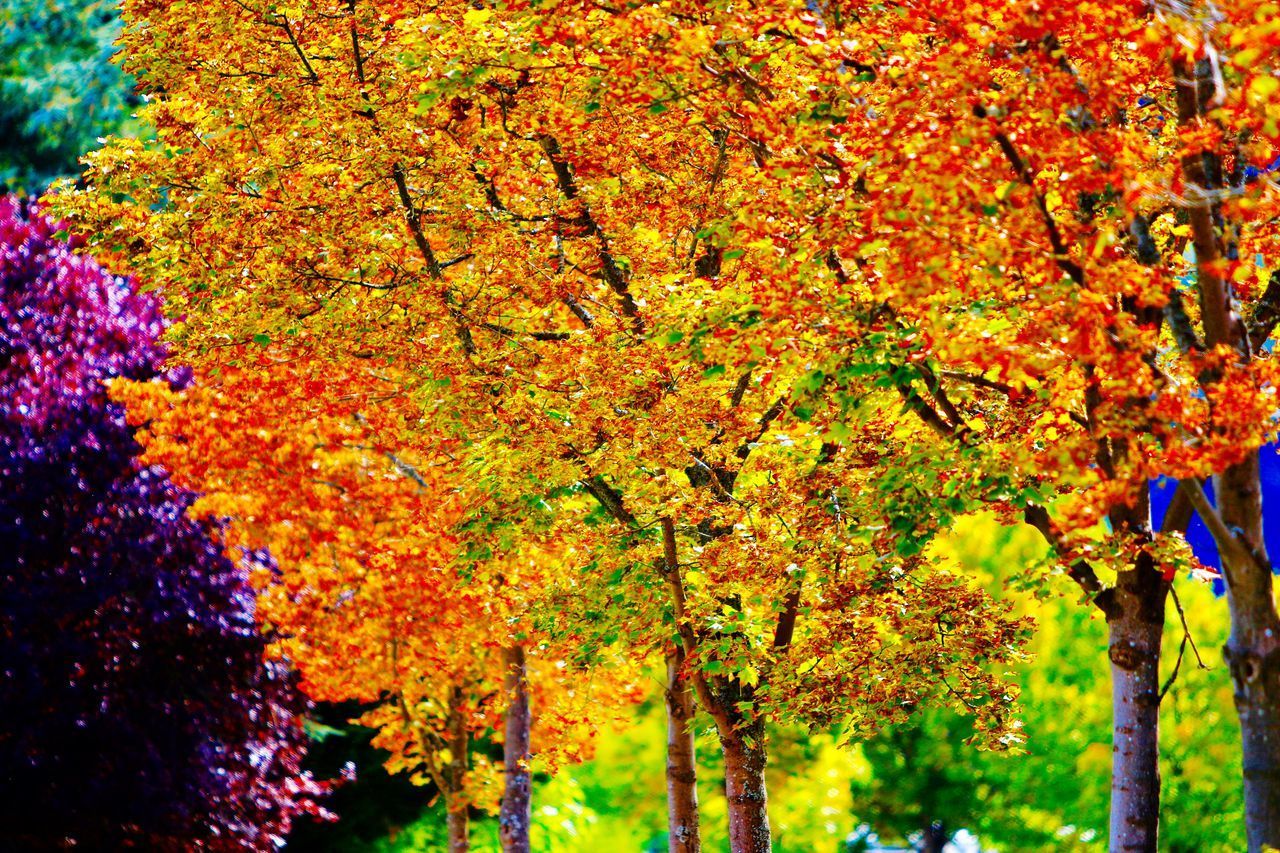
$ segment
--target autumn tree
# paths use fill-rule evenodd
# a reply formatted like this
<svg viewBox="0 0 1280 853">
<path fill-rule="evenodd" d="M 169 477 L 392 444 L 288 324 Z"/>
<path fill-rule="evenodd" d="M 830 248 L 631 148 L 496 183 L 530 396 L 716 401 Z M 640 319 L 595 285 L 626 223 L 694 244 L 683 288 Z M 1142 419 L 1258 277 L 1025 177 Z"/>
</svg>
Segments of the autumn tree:
<svg viewBox="0 0 1280 853">
<path fill-rule="evenodd" d="M 1276 324 L 1271 281 L 1275 84 L 1268 7 L 1152 6 L 1136 3 L 1105 6 L 831 5 L 777 35 L 806 47 L 793 56 L 813 82 L 814 109 L 800 122 L 785 99 L 759 89 L 747 132 L 772 151 L 799 154 L 770 173 L 769 215 L 738 219 L 730 241 L 765 253 L 804 241 L 810 288 L 794 288 L 785 315 L 807 317 L 825 356 L 811 379 L 815 417 L 848 424 L 878 388 L 894 388 L 907 411 L 930 429 L 904 451 L 918 467 L 885 469 L 885 521 L 913 549 L 969 501 L 982 500 L 1024 517 L 1054 544 L 1068 573 L 1109 620 L 1115 720 L 1111 845 L 1117 849 L 1156 849 L 1159 649 L 1170 582 L 1189 559 L 1178 535 L 1195 509 L 1213 532 L 1223 556 L 1233 632 L 1226 651 L 1236 681 L 1245 756 L 1245 796 L 1250 850 L 1276 843 L 1272 677 L 1268 672 L 1276 616 L 1261 529 L 1257 447 L 1274 434 L 1274 367 L 1265 344 Z M 1180 496 L 1162 519 L 1152 519 L 1147 482 L 1160 474 L 1182 481 Z M 1206 500 L 1203 482 L 1214 476 L 1219 507 Z M 1110 535 L 1101 548 L 1090 533 L 1101 523 Z M 745 99 L 756 83 L 738 78 Z"/>
<path fill-rule="evenodd" d="M 575 3 L 478 9 L 460 2 L 429 10 L 355 2 L 303 10 L 241 4 L 172 8 L 154 3 L 127 3 L 126 54 L 155 97 L 145 114 L 159 129 L 158 147 L 122 142 L 95 160 L 96 191 L 63 202 L 135 267 L 159 278 L 186 319 L 174 345 L 203 368 L 222 365 L 225 345 L 264 339 L 282 347 L 302 331 L 334 363 L 371 353 L 401 369 L 409 395 L 438 394 L 437 426 L 521 491 L 530 477 L 557 489 L 589 567 L 620 573 L 632 602 L 651 605 L 648 642 L 679 643 L 700 702 L 716 722 L 727 763 L 733 849 L 769 849 L 763 781 L 765 717 L 864 726 L 900 716 L 939 695 L 984 717 L 990 744 L 1008 742 L 1012 692 L 999 676 L 1024 626 L 959 577 L 934 570 L 916 549 L 895 549 L 867 484 L 876 459 L 899 451 L 921 425 L 898 428 L 896 387 L 883 388 L 865 401 L 863 430 L 820 416 L 802 401 L 824 352 L 824 327 L 813 314 L 790 309 L 829 297 L 847 305 L 825 249 L 817 255 L 787 208 L 805 187 L 778 189 L 777 180 L 811 158 L 796 130 L 816 126 L 812 40 L 795 36 L 822 23 L 807 7 L 652 6 L 618 9 Z"/>
<path fill-rule="evenodd" d="M 274 850 L 298 814 L 315 813 L 322 787 L 299 769 L 306 743 L 301 716 L 307 707 L 286 664 L 262 662 L 265 640 L 258 634 L 247 566 L 224 555 L 217 530 L 184 515 L 196 496 L 172 483 L 161 469 L 142 464 L 121 407 L 108 401 L 105 381 L 160 377 L 164 355 L 157 301 L 87 257 L 77 256 L 58 225 L 10 197 L 0 199 L 0 478 L 0 574 L 7 590 L 0 611 L 0 632 L 5 638 L 5 674 L 0 686 L 3 813 L 8 841 L 24 849 L 144 847 L 165 850 Z"/>
<path fill-rule="evenodd" d="M 530 761 L 551 765 L 588 756 L 595 727 L 631 700 L 634 691 L 626 665 L 605 649 L 590 657 L 589 665 L 608 674 L 598 678 L 580 659 L 548 645 L 529 615 L 539 596 L 557 588 L 557 555 L 531 546 L 537 540 L 526 535 L 523 549 L 503 542 L 484 494 L 463 487 L 449 440 L 420 425 L 423 403 L 406 397 L 391 365 L 357 361 L 349 369 L 305 357 L 300 344 L 286 360 L 263 344 L 252 344 L 215 377 L 177 394 L 160 383 L 117 384 L 114 396 L 127 404 L 150 461 L 163 464 L 203 494 L 191 513 L 224 520 L 230 543 L 267 543 L 274 559 L 256 574 L 260 619 L 277 635 L 271 652 L 298 667 L 305 692 L 320 701 L 358 701 L 372 706 L 358 721 L 379 731 L 373 743 L 389 751 L 388 769 L 408 772 L 418 784 L 433 783 L 445 799 L 451 851 L 468 848 L 468 814 L 473 808 L 494 811 L 501 796 L 504 813 L 523 814 L 521 833 L 528 831 Z M 499 768 L 471 749 L 474 736 L 505 728 L 508 787 L 523 779 L 523 798 L 503 794 Z M 474 550 L 475 527 L 486 532 L 484 553 Z M 531 742 L 531 701 L 539 725 Z"/>
</svg>

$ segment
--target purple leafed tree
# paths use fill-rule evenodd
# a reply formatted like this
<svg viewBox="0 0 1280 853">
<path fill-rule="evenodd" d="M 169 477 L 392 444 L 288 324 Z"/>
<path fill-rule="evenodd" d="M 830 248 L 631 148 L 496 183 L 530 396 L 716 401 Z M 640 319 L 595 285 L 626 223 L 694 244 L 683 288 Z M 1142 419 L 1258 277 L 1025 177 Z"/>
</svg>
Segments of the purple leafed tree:
<svg viewBox="0 0 1280 853">
<path fill-rule="evenodd" d="M 102 381 L 114 377 L 153 379 L 161 371 L 163 322 L 157 301 L 73 250 L 55 225 L 21 202 L 0 196 L 0 836 L 20 849 L 271 849 L 282 840 L 296 814 L 314 811 L 323 788 L 299 769 L 306 739 L 300 722 L 305 703 L 286 669 L 263 660 L 264 641 L 254 626 L 254 599 L 245 568 L 226 558 L 212 530 L 183 514 L 194 496 L 171 483 L 163 471 L 138 464 L 138 448 L 119 406 L 109 401 Z"/>
</svg>

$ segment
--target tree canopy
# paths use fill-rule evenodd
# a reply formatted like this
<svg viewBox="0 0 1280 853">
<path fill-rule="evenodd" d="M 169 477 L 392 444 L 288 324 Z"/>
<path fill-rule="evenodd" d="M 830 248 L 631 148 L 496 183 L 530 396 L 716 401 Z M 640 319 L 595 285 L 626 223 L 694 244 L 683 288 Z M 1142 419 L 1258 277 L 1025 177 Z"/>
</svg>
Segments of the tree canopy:
<svg viewBox="0 0 1280 853">
<path fill-rule="evenodd" d="M 507 798 L 529 789 L 527 650 L 584 667 L 599 647 L 667 657 L 671 799 L 697 815 L 679 781 L 695 776 L 686 720 L 693 701 L 714 725 L 723 760 L 730 845 L 735 852 L 770 849 L 765 774 L 769 725 L 839 727 L 847 740 L 949 708 L 973 719 L 972 742 L 996 750 L 1021 745 L 1014 671 L 1031 628 L 1011 593 L 1062 572 L 1106 621 L 1113 740 L 1110 844 L 1118 850 L 1158 846 L 1161 656 L 1178 577 L 1198 565 L 1183 535 L 1195 515 L 1215 539 L 1226 589 L 1227 657 L 1239 707 L 1249 848 L 1280 844 L 1280 631 L 1265 543 L 1259 449 L 1276 437 L 1276 208 L 1278 30 L 1270 4 L 1145 4 L 766 3 L 398 2 L 127 2 L 121 48 L 143 91 L 154 140 L 117 139 L 91 157 L 83 188 L 52 197 L 106 257 L 164 291 L 178 322 L 168 338 L 204 388 L 176 399 L 156 384 L 122 387 L 149 453 L 206 496 L 195 513 L 229 517 L 231 536 L 264 535 L 281 558 L 258 579 L 265 615 L 317 694 L 385 701 L 371 717 L 399 753 L 440 769 L 463 751 L 411 738 L 416 710 L 478 722 L 505 703 Z M 1053 553 L 1028 576 L 985 585 L 930 546 L 977 509 L 1036 530 Z M 471 665 L 502 681 L 503 703 L 469 702 L 459 681 Z M 527 850 L 528 797 L 501 819 L 506 850 Z M 1153 514 L 1152 480 L 1177 481 L 1175 497 Z M 236 398 L 262 406 L 210 426 Z M 401 679 L 400 650 L 417 660 Z"/>
</svg>

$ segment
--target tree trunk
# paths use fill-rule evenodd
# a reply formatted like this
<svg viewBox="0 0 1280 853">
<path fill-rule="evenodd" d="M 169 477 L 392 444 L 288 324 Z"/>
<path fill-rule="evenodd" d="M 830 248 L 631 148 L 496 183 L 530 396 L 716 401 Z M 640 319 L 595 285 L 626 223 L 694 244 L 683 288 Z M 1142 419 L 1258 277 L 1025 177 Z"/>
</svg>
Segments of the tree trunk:
<svg viewBox="0 0 1280 853">
<path fill-rule="evenodd" d="M 450 806 L 447 811 L 447 822 L 449 853 L 466 853 L 469 849 L 469 837 L 468 812 L 465 807 L 460 809 Z"/>
<path fill-rule="evenodd" d="M 700 840 L 694 736 L 692 725 L 694 714 L 694 697 L 687 678 L 681 674 L 685 655 L 677 646 L 667 656 L 668 683 L 666 701 L 668 730 L 667 739 L 667 777 L 669 832 L 669 850 L 673 853 L 697 853 L 700 849 Z"/>
<path fill-rule="evenodd" d="M 942 853 L 949 839 L 949 835 L 943 822 L 939 821 L 934 821 L 924 828 L 922 832 L 922 840 L 921 853 Z"/>
<path fill-rule="evenodd" d="M 1153 853 L 1157 848 L 1160 788 L 1158 757 L 1158 718 L 1160 645 L 1163 631 L 1163 619 L 1151 618 L 1163 615 L 1164 586 L 1156 577 L 1156 590 L 1124 590 L 1124 584 L 1116 588 L 1117 612 L 1108 622 L 1112 677 L 1113 743 L 1112 789 L 1109 850 Z M 1151 606 L 1158 595 L 1158 610 Z"/>
<path fill-rule="evenodd" d="M 1241 731 L 1246 829 L 1250 852 L 1280 846 L 1280 698 L 1280 622 L 1272 592 L 1272 574 L 1266 555 L 1262 524 L 1262 501 L 1258 454 L 1256 450 L 1214 478 L 1222 529 L 1215 533 L 1227 589 L 1232 629 L 1224 653 L 1231 671 Z M 1197 261 L 1197 273 L 1206 343 L 1211 347 L 1226 343 L 1237 351 L 1241 365 L 1253 358 L 1249 333 L 1235 307 L 1234 293 L 1219 261 L 1226 255 L 1220 226 L 1213 217 L 1222 211 L 1211 198 L 1204 198 L 1187 209 Z M 1203 96 L 1214 87 L 1199 85 L 1209 81 L 1214 70 L 1208 59 L 1199 60 L 1193 68 L 1186 60 L 1175 58 L 1172 69 L 1177 95 L 1179 124 L 1193 128 L 1213 103 Z M 1221 155 L 1192 149 L 1182 155 L 1182 171 L 1189 185 L 1220 189 Z M 1202 383 L 1217 381 L 1212 373 Z"/>
<path fill-rule="evenodd" d="M 728 808 L 730 853 L 771 853 L 771 842 L 764 771 L 767 759 L 764 738 L 764 726 L 760 720 L 731 727 L 720 726 L 719 734 L 725 762 L 725 786 Z"/>
<path fill-rule="evenodd" d="M 528 766 L 531 719 L 524 648 L 517 644 L 508 648 L 506 654 L 506 690 L 510 703 L 506 719 L 504 750 L 506 781 L 500 812 L 500 840 L 504 853 L 530 853 L 531 793 L 531 778 Z"/>
<path fill-rule="evenodd" d="M 1215 478 L 1215 489 L 1223 522 L 1251 544 L 1258 559 L 1220 549 L 1231 617 L 1231 631 L 1224 654 L 1232 675 L 1238 719 L 1241 729 L 1246 827 L 1249 851 L 1280 846 L 1280 622 L 1272 593 L 1272 575 L 1265 559 L 1262 529 L 1262 501 L 1257 452 L 1253 452 L 1242 462 Z"/>
<path fill-rule="evenodd" d="M 445 767 L 447 821 L 449 853 L 466 853 L 469 849 L 469 803 L 465 795 L 466 777 L 468 761 L 468 731 L 465 704 L 465 695 L 462 686 L 456 686 L 451 689 L 448 724 L 450 760 Z"/>
</svg>

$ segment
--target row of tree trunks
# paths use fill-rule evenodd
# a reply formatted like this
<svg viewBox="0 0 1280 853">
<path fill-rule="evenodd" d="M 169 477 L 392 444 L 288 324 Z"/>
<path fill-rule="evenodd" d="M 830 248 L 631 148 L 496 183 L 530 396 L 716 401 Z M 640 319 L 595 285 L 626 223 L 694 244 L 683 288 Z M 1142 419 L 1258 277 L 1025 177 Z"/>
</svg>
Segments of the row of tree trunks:
<svg viewBox="0 0 1280 853">
<path fill-rule="evenodd" d="M 672 853 L 697 853 L 701 850 L 693 721 L 695 712 L 693 691 L 683 670 L 684 652 L 675 648 L 667 658 L 668 682 L 666 701 L 668 719 L 667 764 L 669 846 Z M 725 787 L 728 804 L 730 843 L 732 853 L 767 853 L 771 848 L 764 774 L 766 759 L 763 722 L 736 720 L 729 727 L 718 726 L 725 762 Z M 531 719 L 524 649 L 517 645 L 508 650 L 507 692 L 510 697 L 504 751 L 507 782 L 500 811 L 500 837 L 504 853 L 528 853 L 531 810 L 531 780 L 527 765 Z M 466 812 L 449 811 L 451 851 L 466 851 Z M 454 846 L 455 826 L 460 834 L 460 846 Z"/>
<path fill-rule="evenodd" d="M 504 752 L 506 779 L 500 810 L 500 840 L 504 853 L 530 853 L 529 835 L 531 811 L 531 780 L 528 765 L 531 718 L 524 647 L 516 644 L 503 651 L 506 666 L 505 687 L 509 701 L 506 717 Z M 437 769 L 434 777 L 445 801 L 449 853 L 466 853 L 469 849 L 469 803 L 465 795 L 465 784 L 468 765 L 469 735 L 463 705 L 465 697 L 460 685 L 450 692 L 446 745 L 450 754 L 449 762 Z"/>
<path fill-rule="evenodd" d="M 676 648 L 667 657 L 667 766 L 669 849 L 674 853 L 698 853 L 701 849 L 695 746 L 693 724 L 695 711 L 694 696 L 688 675 L 683 672 L 685 657 L 682 649 Z M 763 722 L 737 720 L 727 728 L 717 724 L 725 761 L 725 787 L 728 804 L 730 846 L 733 853 L 767 853 L 771 848 L 764 774 L 766 759 Z M 531 781 L 528 765 L 531 720 L 524 649 L 517 645 L 508 649 L 507 691 L 510 698 L 504 749 L 506 784 L 500 812 L 500 839 L 504 853 L 530 853 L 529 829 L 531 814 Z M 450 853 L 467 850 L 467 811 L 449 809 Z"/>
</svg>

